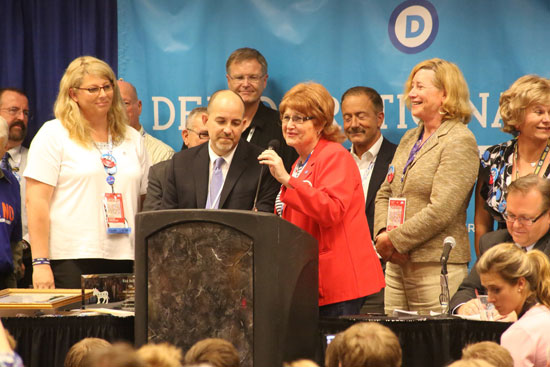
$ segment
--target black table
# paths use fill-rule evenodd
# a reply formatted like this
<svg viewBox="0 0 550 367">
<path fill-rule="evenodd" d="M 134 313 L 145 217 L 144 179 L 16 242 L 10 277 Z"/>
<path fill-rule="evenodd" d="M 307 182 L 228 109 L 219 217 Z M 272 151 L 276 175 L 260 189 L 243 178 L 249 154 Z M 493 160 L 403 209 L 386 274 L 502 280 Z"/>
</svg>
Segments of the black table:
<svg viewBox="0 0 550 367">
<path fill-rule="evenodd" d="M 401 318 L 357 316 L 334 319 L 321 319 L 319 327 L 322 345 L 327 345 L 325 336 L 343 331 L 355 323 L 369 321 L 378 322 L 390 328 L 399 338 L 403 353 L 403 367 L 426 367 L 430 366 L 441 367 L 453 361 L 461 358 L 461 350 L 465 345 L 482 341 L 494 341 L 499 343 L 501 335 L 512 323 L 466 320 L 455 317 L 421 317 Z"/>
<path fill-rule="evenodd" d="M 62 367 L 66 355 L 71 346 L 82 339 L 88 337 L 96 337 L 105 339 L 111 342 L 120 341 L 125 341 L 133 344 L 134 336 L 134 317 L 116 317 L 108 315 L 104 316 L 59 316 L 25 317 L 10 317 L 2 318 L 2 322 L 5 328 L 13 335 L 17 342 L 16 352 L 22 357 L 25 367 Z"/>
</svg>

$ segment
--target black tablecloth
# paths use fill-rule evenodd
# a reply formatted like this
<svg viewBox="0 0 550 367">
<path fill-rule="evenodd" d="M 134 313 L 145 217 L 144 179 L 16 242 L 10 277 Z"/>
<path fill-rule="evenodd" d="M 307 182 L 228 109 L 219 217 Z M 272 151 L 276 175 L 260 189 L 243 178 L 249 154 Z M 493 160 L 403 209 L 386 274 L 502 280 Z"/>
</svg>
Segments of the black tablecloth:
<svg viewBox="0 0 550 367">
<path fill-rule="evenodd" d="M 320 326 L 321 343 L 325 345 L 325 336 L 343 331 L 353 324 L 359 322 L 370 321 L 379 322 L 388 327 L 398 336 L 402 347 L 403 355 L 403 367 L 426 367 L 430 366 L 441 367 L 453 361 L 461 358 L 461 350 L 465 345 L 482 341 L 491 341 L 500 342 L 500 335 L 509 327 L 511 323 L 497 322 L 489 322 L 468 320 L 452 317 L 398 319 L 394 318 L 371 318 L 367 316 L 355 316 L 336 319 L 320 319 Z"/>
<path fill-rule="evenodd" d="M 5 328 L 13 335 L 17 342 L 16 350 L 23 360 L 25 367 L 62 367 L 66 354 L 73 344 L 86 337 L 96 337 L 105 339 L 111 342 L 120 341 L 126 341 L 133 344 L 134 336 L 134 317 L 116 317 L 108 316 L 80 316 L 26 317 L 7 317 L 2 319 Z"/>
</svg>

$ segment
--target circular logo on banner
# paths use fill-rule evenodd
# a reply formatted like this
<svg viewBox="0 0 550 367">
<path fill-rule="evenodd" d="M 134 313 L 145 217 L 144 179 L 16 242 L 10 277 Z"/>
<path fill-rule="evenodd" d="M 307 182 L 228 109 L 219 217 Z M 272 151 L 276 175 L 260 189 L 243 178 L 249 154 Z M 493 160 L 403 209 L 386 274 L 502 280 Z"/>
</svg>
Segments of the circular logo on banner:
<svg viewBox="0 0 550 367">
<path fill-rule="evenodd" d="M 398 50 L 408 54 L 413 54 L 424 50 L 431 45 L 437 35 L 439 23 L 437 13 L 435 8 L 428 0 L 409 0 L 398 5 L 392 13 L 389 20 L 388 31 L 391 42 Z"/>
</svg>

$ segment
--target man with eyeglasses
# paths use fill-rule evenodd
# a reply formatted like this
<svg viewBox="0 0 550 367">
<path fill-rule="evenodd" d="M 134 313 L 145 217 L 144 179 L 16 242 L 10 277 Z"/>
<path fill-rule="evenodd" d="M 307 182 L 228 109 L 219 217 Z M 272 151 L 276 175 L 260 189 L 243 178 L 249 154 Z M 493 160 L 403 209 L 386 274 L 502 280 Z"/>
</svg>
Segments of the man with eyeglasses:
<svg viewBox="0 0 550 367">
<path fill-rule="evenodd" d="M 203 120 L 203 115 L 207 115 L 207 107 L 195 107 L 190 113 L 187 118 L 185 128 L 182 132 L 183 143 L 182 150 L 183 150 L 203 144 L 209 140 L 208 131 Z M 143 206 L 143 210 L 160 210 L 162 203 L 162 197 L 164 189 L 164 184 L 166 176 L 166 171 L 170 164 L 170 160 L 166 160 L 158 163 L 150 167 L 148 178 L 148 187 L 146 197 Z"/>
<path fill-rule="evenodd" d="M 481 255 L 495 245 L 505 242 L 513 242 L 519 247 L 527 251 L 534 249 L 540 250 L 550 257 L 550 180 L 532 174 L 520 178 L 513 182 L 508 188 L 506 199 L 506 210 L 503 214 L 508 228 L 485 234 L 481 237 L 479 242 Z M 479 314 L 482 306 L 475 293 L 486 294 L 486 290 L 482 287 L 479 275 L 473 266 L 470 273 L 464 280 L 450 302 L 450 308 L 455 314 L 468 315 Z"/>
<path fill-rule="evenodd" d="M 21 215 L 20 188 L 16 178 L 8 168 L 2 167 L 0 170 L 0 201 L 1 205 L 0 214 L 0 289 L 13 288 L 17 286 L 14 270 L 16 267 L 20 267 L 20 264 L 16 264 L 16 259 L 11 248 L 15 248 L 22 238 Z M 4 118 L 0 116 L 0 155 L 4 156 L 8 144 L 9 128 L 7 123 Z"/>
<path fill-rule="evenodd" d="M 268 75 L 268 67 L 266 59 L 258 50 L 250 48 L 241 48 L 234 51 L 229 57 L 226 63 L 226 76 L 229 89 L 239 94 L 245 103 L 245 112 L 244 119 L 246 123 L 242 134 L 242 138 L 265 149 L 271 140 L 276 139 L 281 143 L 277 152 L 285 164 L 285 168 L 289 171 L 298 156 L 295 150 L 287 145 L 284 140 L 278 111 L 265 106 L 261 99 L 262 94 L 267 85 Z"/>
<path fill-rule="evenodd" d="M 381 97 L 377 91 L 368 87 L 358 86 L 349 89 L 342 95 L 341 104 L 345 134 L 352 144 L 350 151 L 357 165 L 361 175 L 366 207 L 365 212 L 371 236 L 373 232 L 374 211 L 376 194 L 384 180 L 397 146 L 382 136 L 381 129 L 384 119 L 383 102 Z M 380 291 L 367 297 L 362 309 L 364 312 L 379 313 L 384 313 L 384 288 Z M 380 259 L 384 270 L 386 264 Z"/>
<path fill-rule="evenodd" d="M 22 229 L 23 239 L 14 250 L 14 255 L 18 256 L 22 251 L 26 261 L 26 271 L 24 279 L 19 282 L 19 287 L 26 287 L 31 284 L 32 278 L 32 270 L 28 231 L 27 218 L 25 199 L 26 186 L 22 174 L 26 167 L 28 153 L 28 149 L 22 145 L 27 133 L 28 122 L 30 115 L 28 98 L 22 90 L 12 87 L 8 87 L 0 89 L 0 116 L 4 118 L 8 124 L 9 130 L 7 150 L 2 156 L 2 160 L 1 164 L 2 168 L 11 170 L 19 183 L 20 187 Z"/>
<path fill-rule="evenodd" d="M 121 79 L 118 82 L 120 93 L 128 115 L 129 125 L 141 133 L 144 139 L 145 147 L 150 159 L 151 165 L 170 159 L 173 155 L 174 151 L 171 147 L 160 140 L 152 136 L 146 132 L 140 123 L 139 116 L 140 118 L 142 107 L 142 101 L 138 99 L 136 88 L 132 84 Z"/>
</svg>

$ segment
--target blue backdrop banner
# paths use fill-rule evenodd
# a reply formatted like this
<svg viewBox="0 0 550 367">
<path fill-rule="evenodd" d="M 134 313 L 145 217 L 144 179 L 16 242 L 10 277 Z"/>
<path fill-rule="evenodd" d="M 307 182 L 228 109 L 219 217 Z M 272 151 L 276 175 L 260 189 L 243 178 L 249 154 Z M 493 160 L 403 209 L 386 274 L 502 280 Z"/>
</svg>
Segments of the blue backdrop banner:
<svg viewBox="0 0 550 367">
<path fill-rule="evenodd" d="M 216 90 L 226 88 L 225 61 L 232 51 L 241 47 L 254 47 L 267 58 L 269 79 L 264 95 L 265 101 L 276 108 L 284 92 L 299 82 L 309 80 L 321 82 L 338 101 L 343 92 L 352 86 L 363 85 L 375 88 L 384 97 L 386 117 L 382 133 L 397 144 L 404 132 L 417 125 L 403 103 L 403 85 L 412 67 L 422 60 L 438 57 L 454 62 L 460 67 L 469 85 L 474 114 L 469 126 L 476 136 L 480 149 L 510 139 L 510 135 L 499 131 L 502 123 L 498 110 L 499 95 L 518 77 L 532 73 L 550 77 L 548 38 L 550 34 L 550 1 L 486 0 L 439 1 L 415 0 L 402 1 L 354 0 L 191 0 L 183 2 L 179 0 L 118 0 L 119 76 L 135 84 L 143 104 L 142 123 L 148 131 L 177 149 L 182 146 L 180 131 L 187 115 L 194 107 L 207 104 L 208 97 Z M 342 119 L 338 102 L 334 118 L 341 125 Z"/>
</svg>

